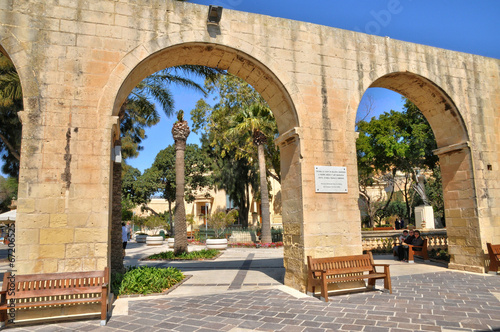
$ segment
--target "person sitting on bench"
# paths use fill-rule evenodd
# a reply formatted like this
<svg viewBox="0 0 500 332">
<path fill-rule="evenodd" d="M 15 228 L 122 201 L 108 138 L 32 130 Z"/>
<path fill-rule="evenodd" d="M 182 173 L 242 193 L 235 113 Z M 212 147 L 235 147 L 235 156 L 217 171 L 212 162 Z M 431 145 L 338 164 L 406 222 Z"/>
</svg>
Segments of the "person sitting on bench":
<svg viewBox="0 0 500 332">
<path fill-rule="evenodd" d="M 402 235 L 400 235 L 398 239 L 399 239 L 399 245 L 395 245 L 393 249 L 394 253 L 394 256 L 399 256 L 399 247 L 400 247 L 404 244 L 406 239 L 409 237 L 408 230 L 404 230 Z"/>
<path fill-rule="evenodd" d="M 420 235 L 420 231 L 416 230 L 414 232 L 414 236 L 409 242 L 408 238 L 409 240 L 412 236 L 410 235 L 405 242 L 412 245 L 417 246 L 422 246 L 424 241 L 421 237 Z M 408 262 L 408 257 L 409 247 L 405 245 L 401 245 L 403 246 L 400 246 L 398 252 L 399 260 L 401 261 Z M 415 248 L 416 252 L 419 249 Z"/>
</svg>

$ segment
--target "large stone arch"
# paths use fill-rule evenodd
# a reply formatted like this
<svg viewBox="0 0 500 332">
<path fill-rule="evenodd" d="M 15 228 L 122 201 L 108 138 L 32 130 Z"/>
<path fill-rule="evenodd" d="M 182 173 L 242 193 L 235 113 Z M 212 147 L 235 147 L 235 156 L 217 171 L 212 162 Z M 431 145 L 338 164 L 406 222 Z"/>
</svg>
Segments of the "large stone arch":
<svg viewBox="0 0 500 332">
<path fill-rule="evenodd" d="M 476 195 L 471 148 L 469 141 L 469 133 L 460 111 L 450 96 L 432 80 L 411 72 L 406 71 L 389 73 L 376 79 L 370 86 L 390 89 L 401 94 L 413 102 L 421 111 L 428 121 L 434 133 L 438 148 L 433 152 L 439 156 L 442 175 L 443 189 L 449 246 L 451 257 L 450 267 L 471 270 L 474 266 L 479 267 L 484 266 L 480 233 L 480 224 L 477 216 Z"/>
<path fill-rule="evenodd" d="M 134 51 L 123 59 L 111 75 L 111 79 L 103 92 L 99 107 L 104 112 L 112 109 L 112 116 L 116 118 L 123 102 L 137 84 L 149 75 L 165 68 L 181 65 L 203 65 L 226 70 L 230 73 L 241 78 L 254 87 L 268 103 L 276 119 L 280 136 L 276 143 L 280 146 L 282 181 L 281 185 L 283 204 L 283 210 L 290 216 L 284 221 L 285 239 L 287 235 L 287 221 L 294 220 L 301 220 L 301 202 L 297 198 L 297 192 L 301 186 L 300 177 L 299 153 L 300 149 L 297 129 L 299 125 L 299 120 L 289 89 L 298 90 L 290 83 L 286 86 L 282 83 L 287 80 L 286 76 L 280 79 L 269 67 L 279 68 L 277 62 L 252 46 L 252 55 L 246 53 L 239 49 L 216 43 L 183 42 L 160 49 L 163 42 L 154 41 L 149 43 L 150 47 L 139 46 L 138 49 L 149 50 L 149 54 L 143 51 L 139 60 Z M 287 279 L 299 279 L 294 281 L 299 283 L 303 272 L 290 267 L 287 271 Z M 116 182 L 120 177 L 121 169 L 119 165 L 113 164 L 112 169 L 114 182 L 112 186 L 116 186 Z M 113 197 L 110 203 L 111 208 L 116 207 L 120 201 L 120 197 Z M 285 252 L 292 250 L 292 242 L 289 235 L 289 241 L 285 243 Z M 114 127 L 113 141 L 119 136 L 117 123 Z M 301 269 L 303 264 L 294 264 Z M 118 251 L 110 255 L 121 255 Z M 116 214 L 121 210 L 116 208 Z M 115 96 L 114 100 L 108 96 Z M 294 96 L 300 100 L 301 96 Z M 151 49 L 154 44 L 157 48 Z M 118 233 L 116 229 L 112 234 Z M 128 67 L 128 71 L 122 69 Z"/>
<path fill-rule="evenodd" d="M 201 65 L 222 69 L 244 80 L 255 88 L 269 104 L 278 123 L 279 132 L 284 133 L 300 125 L 292 99 L 291 94 L 297 90 L 287 77 L 278 77 L 272 67 L 279 68 L 277 62 L 263 52 L 256 51 L 255 47 L 249 47 L 252 53 L 245 52 L 245 46 L 238 49 L 232 47 L 212 42 L 182 42 L 161 48 L 165 41 L 155 41 L 148 42 L 149 45 L 139 46 L 119 63 L 111 74 L 112 80 L 107 84 L 100 100 L 99 108 L 111 109 L 113 115 L 117 115 L 120 107 L 132 89 L 144 78 L 157 71 L 165 68 L 184 64 Z M 113 103 L 111 108 L 108 107 L 111 102 Z"/>
</svg>

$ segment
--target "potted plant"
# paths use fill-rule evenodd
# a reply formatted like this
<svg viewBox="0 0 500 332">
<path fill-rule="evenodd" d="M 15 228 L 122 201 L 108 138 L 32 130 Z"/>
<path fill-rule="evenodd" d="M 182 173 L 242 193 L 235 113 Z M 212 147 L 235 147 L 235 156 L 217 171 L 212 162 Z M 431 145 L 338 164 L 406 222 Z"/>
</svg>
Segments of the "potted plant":
<svg viewBox="0 0 500 332">
<path fill-rule="evenodd" d="M 174 237 L 171 237 L 167 238 L 167 243 L 169 248 L 174 248 L 175 240 L 175 238 Z"/>
<path fill-rule="evenodd" d="M 146 243 L 146 239 L 148 235 L 145 233 L 136 233 L 135 239 L 136 241 L 136 243 Z"/>
<path fill-rule="evenodd" d="M 163 242 L 164 238 L 159 233 L 160 227 L 165 227 L 167 226 L 164 219 L 161 216 L 157 215 L 152 215 L 147 218 L 147 220 L 145 224 L 149 229 L 153 231 L 153 235 L 148 235 L 146 238 L 146 244 L 149 245 L 161 245 Z"/>
<path fill-rule="evenodd" d="M 387 222 L 389 221 L 384 220 L 384 224 L 382 224 L 382 220 L 378 222 L 377 223 L 374 227 L 373 230 L 392 230 L 395 228 L 390 224 Z"/>
<path fill-rule="evenodd" d="M 227 239 L 225 236 L 225 231 L 227 227 L 233 224 L 237 220 L 238 216 L 238 210 L 232 210 L 226 213 L 224 210 L 219 209 L 208 217 L 208 225 L 213 229 L 214 233 L 214 238 L 206 240 L 206 245 L 208 249 L 223 249 L 227 248 Z"/>
<path fill-rule="evenodd" d="M 144 227 L 147 220 L 147 218 L 134 215 L 132 218 L 132 220 L 133 224 L 139 226 L 141 230 L 140 232 L 136 233 L 135 238 L 136 242 L 139 243 L 146 243 L 147 232 L 146 234 L 144 231 Z"/>
</svg>

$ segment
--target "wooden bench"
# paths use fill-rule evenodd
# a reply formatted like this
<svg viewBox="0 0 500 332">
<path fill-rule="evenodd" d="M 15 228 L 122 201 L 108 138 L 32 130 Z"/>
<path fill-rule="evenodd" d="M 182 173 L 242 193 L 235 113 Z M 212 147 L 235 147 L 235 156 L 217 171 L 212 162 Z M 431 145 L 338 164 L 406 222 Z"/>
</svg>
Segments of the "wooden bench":
<svg viewBox="0 0 500 332">
<path fill-rule="evenodd" d="M 422 246 L 416 246 L 407 244 L 403 244 L 409 247 L 408 252 L 408 263 L 414 263 L 414 256 L 421 256 L 425 261 L 429 261 L 427 239 L 424 239 Z M 393 244 L 394 248 L 395 248 L 402 245 L 396 242 Z M 394 256 L 398 256 L 397 250 L 393 250 L 393 252 Z"/>
<path fill-rule="evenodd" d="M 408 256 L 408 263 L 414 263 L 414 256 L 421 256 L 424 260 L 425 261 L 429 261 L 428 250 L 428 240 L 424 238 L 422 246 L 420 246 L 408 245 L 409 249 Z"/>
<path fill-rule="evenodd" d="M 101 271 L 40 274 L 14 275 L 9 272 L 4 274 L 2 289 L 0 292 L 0 319 L 3 326 L 12 321 L 15 316 L 15 309 L 38 307 L 56 306 L 60 306 L 95 303 L 100 303 L 101 315 L 101 325 L 106 325 L 109 310 L 111 306 L 108 295 L 109 291 L 109 278 L 108 267 Z"/>
<path fill-rule="evenodd" d="M 190 239 L 195 239 L 199 230 L 195 230 L 191 231 L 187 231 L 187 238 Z"/>
<path fill-rule="evenodd" d="M 369 253 L 361 255 L 321 258 L 313 258 L 310 256 L 307 257 L 308 263 L 308 278 L 307 291 L 314 295 L 316 286 L 321 286 L 321 295 L 328 303 L 328 283 L 339 283 L 359 280 L 368 279 L 368 289 L 374 289 L 376 279 L 384 279 L 384 288 L 389 290 L 392 295 L 392 290 L 389 266 L 388 264 L 374 264 L 372 253 L 368 252 Z M 384 273 L 377 272 L 375 268 L 378 266 L 384 267 Z"/>
<path fill-rule="evenodd" d="M 500 245 L 496 245 L 489 243 L 487 243 L 487 247 L 490 261 L 489 270 L 489 272 L 494 272 L 495 274 L 498 272 L 500 264 Z"/>
</svg>

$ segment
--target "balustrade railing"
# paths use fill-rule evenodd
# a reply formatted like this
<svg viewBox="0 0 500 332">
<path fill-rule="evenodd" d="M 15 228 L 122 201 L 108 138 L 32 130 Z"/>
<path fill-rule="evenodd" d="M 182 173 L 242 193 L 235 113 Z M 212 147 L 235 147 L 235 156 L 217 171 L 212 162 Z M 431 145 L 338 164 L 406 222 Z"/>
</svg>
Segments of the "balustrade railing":
<svg viewBox="0 0 500 332">
<path fill-rule="evenodd" d="M 363 250 L 368 250 L 384 252 L 390 252 L 395 244 L 398 243 L 398 239 L 402 232 L 400 231 L 362 231 L 362 240 Z M 425 231 L 421 231 L 421 235 L 423 238 L 428 240 L 428 250 L 437 249 L 446 249 L 448 246 L 446 229 L 437 229 L 439 230 Z"/>
</svg>

